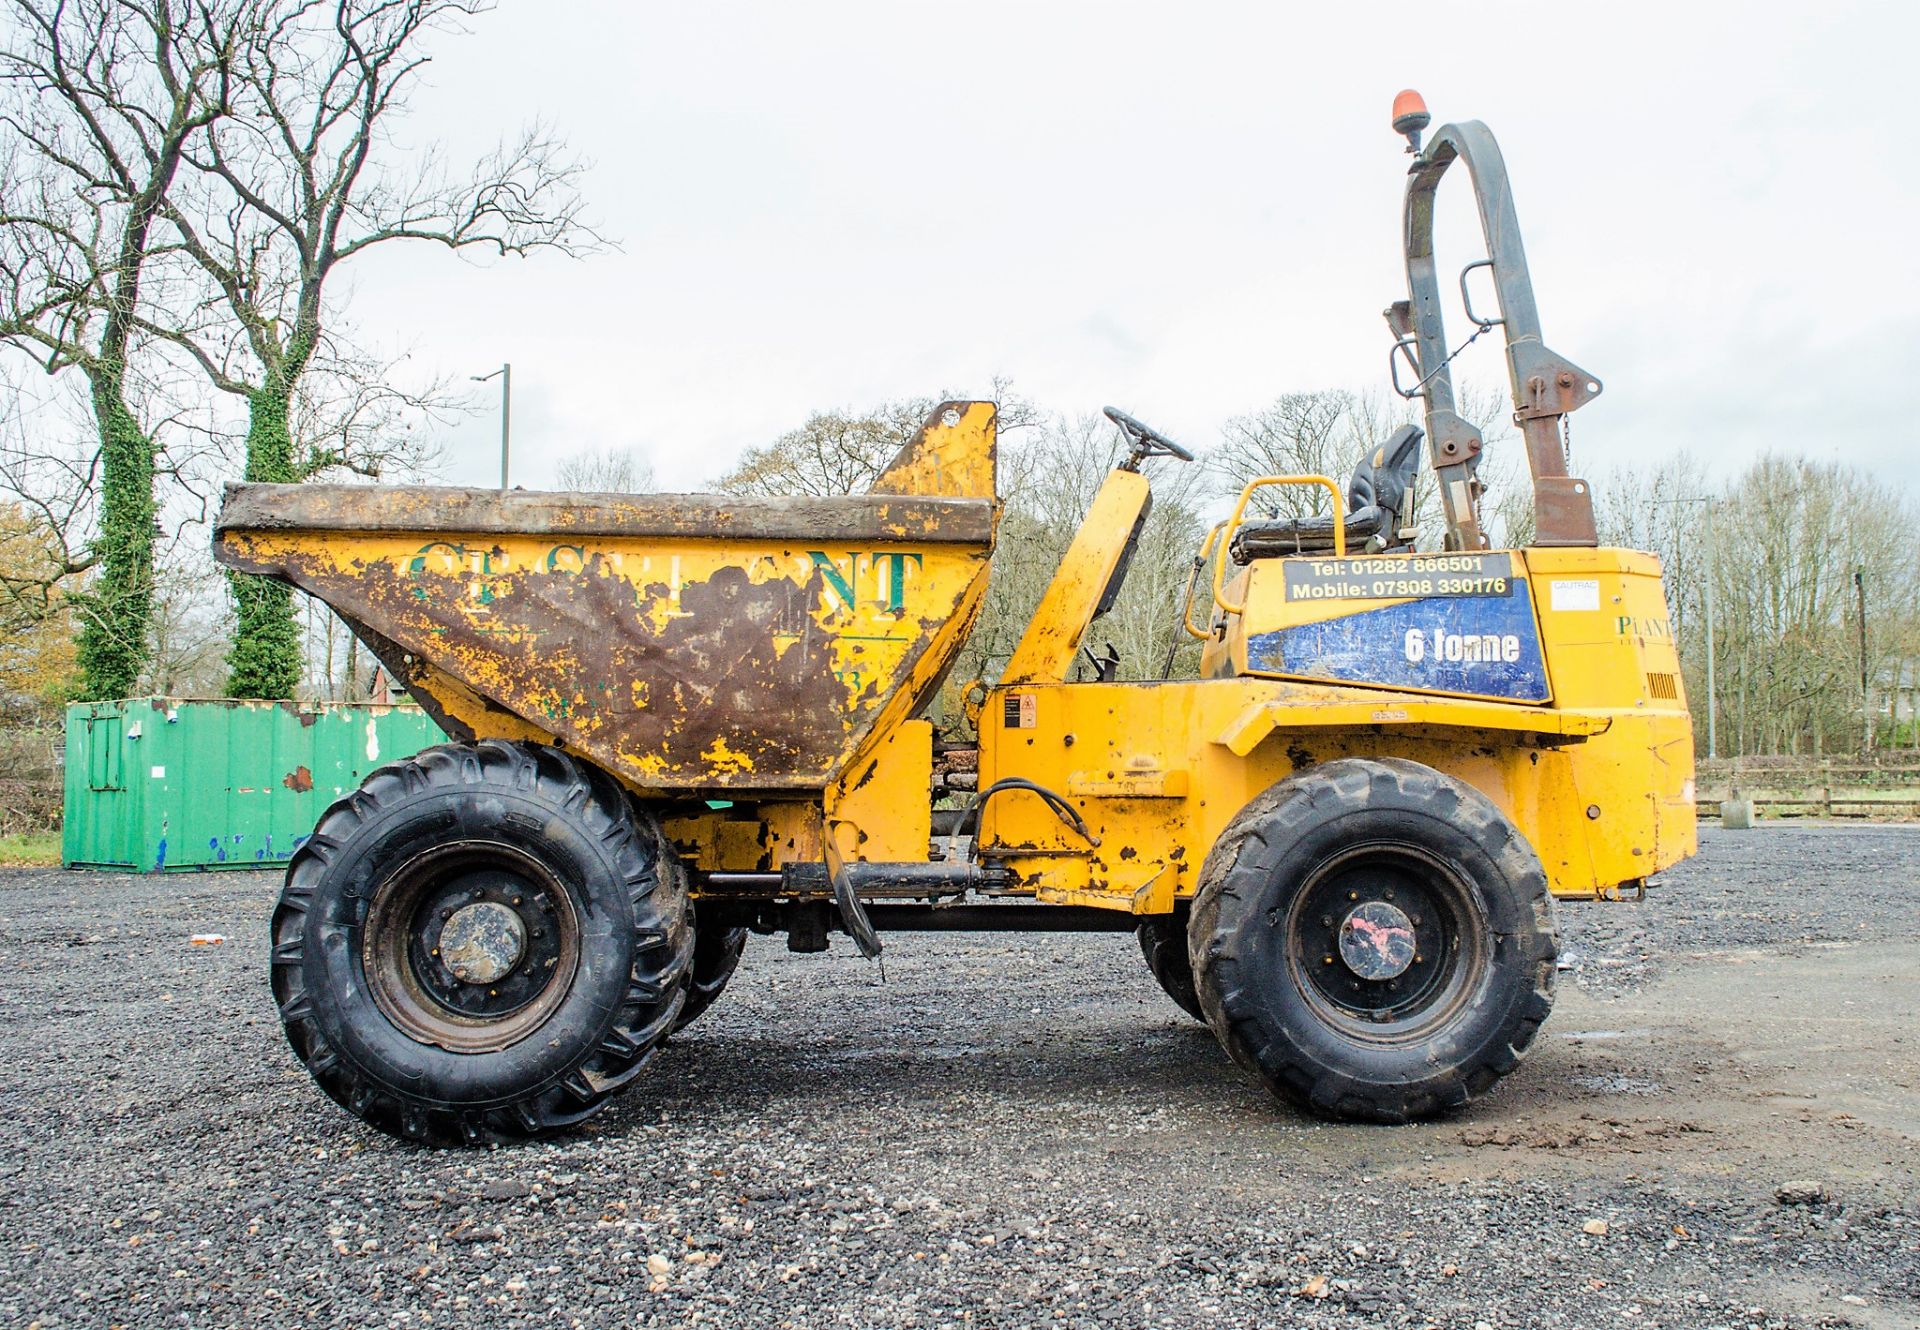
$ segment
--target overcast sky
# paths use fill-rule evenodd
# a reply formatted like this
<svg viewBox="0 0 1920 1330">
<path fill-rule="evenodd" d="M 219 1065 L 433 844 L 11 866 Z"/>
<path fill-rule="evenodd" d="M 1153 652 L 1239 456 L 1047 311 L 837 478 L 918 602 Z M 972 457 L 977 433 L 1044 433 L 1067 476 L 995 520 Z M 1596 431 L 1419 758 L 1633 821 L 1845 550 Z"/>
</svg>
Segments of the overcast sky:
<svg viewBox="0 0 1920 1330">
<path fill-rule="evenodd" d="M 601 3 L 507 0 L 462 38 L 443 40 L 400 138 L 470 154 L 538 116 L 595 163 L 585 183 L 593 218 L 621 247 L 600 257 L 477 264 L 427 249 L 377 251 L 337 293 L 364 337 L 410 349 L 421 368 L 464 374 L 513 362 L 516 481 L 547 484 L 558 457 L 588 447 L 634 447 L 649 456 L 663 489 L 699 488 L 740 452 L 822 410 L 942 391 L 983 394 L 995 374 L 1050 409 L 1076 414 L 1115 402 L 1184 441 L 1211 444 L 1224 420 L 1295 389 L 1382 387 L 1389 339 L 1379 310 L 1405 292 L 1398 237 L 1405 159 L 1386 121 L 1394 92 L 1417 86 L 1437 119 L 1484 119 L 1504 145 L 1549 345 L 1605 381 L 1605 394 L 1573 419 L 1576 470 L 1692 450 L 1724 473 L 1769 447 L 1843 459 L 1903 478 L 1920 456 L 1905 387 L 1920 354 L 1913 65 L 1920 31 L 1913 4 L 1241 4 Z M 497 475 L 497 417 L 490 412 L 448 431 L 448 479 L 488 485 Z M 1445 270 L 1477 257 L 1462 171 L 1442 188 L 1452 238 Z M 1468 354 L 1478 375 L 1502 373 L 1485 341 Z"/>
</svg>

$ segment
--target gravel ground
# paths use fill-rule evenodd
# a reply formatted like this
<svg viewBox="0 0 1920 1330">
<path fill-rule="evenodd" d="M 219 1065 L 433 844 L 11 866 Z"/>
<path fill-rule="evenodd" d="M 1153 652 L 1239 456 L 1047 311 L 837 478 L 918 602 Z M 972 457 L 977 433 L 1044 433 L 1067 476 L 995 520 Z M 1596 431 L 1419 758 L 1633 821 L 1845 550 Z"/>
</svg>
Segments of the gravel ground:
<svg viewBox="0 0 1920 1330">
<path fill-rule="evenodd" d="M 1761 947 L 1789 956 L 1836 944 L 1911 942 L 1920 932 L 1920 826 L 1798 825 L 1738 833 L 1702 828 L 1702 854 L 1660 875 L 1645 900 L 1605 906 L 1582 904 L 1561 905 L 1562 966 L 1584 990 L 1610 995 L 1631 991 L 1689 954 Z"/>
<path fill-rule="evenodd" d="M 263 937 L 277 879 L 260 873 L 137 879 L 28 870 L 0 873 L 0 1046 L 8 1112 L 0 1116 L 0 1326 L 974 1326 L 1920 1326 L 1920 998 L 1920 828 L 1772 828 L 1716 835 L 1644 903 L 1568 906 L 1560 916 L 1573 959 L 1555 1016 L 1529 1064 L 1492 1096 L 1453 1120 L 1392 1130 L 1318 1123 L 1270 1102 L 1158 991 L 1126 936 L 893 936 L 883 970 L 848 953 L 801 957 L 756 938 L 734 987 L 618 1102 L 575 1137 L 493 1152 L 429 1152 L 373 1134 L 322 1099 L 284 1045 L 266 986 Z M 1803 1178 L 1822 1189 L 1782 1203 L 1775 1188 Z M 189 947 L 193 932 L 224 932 L 227 946 Z"/>
</svg>

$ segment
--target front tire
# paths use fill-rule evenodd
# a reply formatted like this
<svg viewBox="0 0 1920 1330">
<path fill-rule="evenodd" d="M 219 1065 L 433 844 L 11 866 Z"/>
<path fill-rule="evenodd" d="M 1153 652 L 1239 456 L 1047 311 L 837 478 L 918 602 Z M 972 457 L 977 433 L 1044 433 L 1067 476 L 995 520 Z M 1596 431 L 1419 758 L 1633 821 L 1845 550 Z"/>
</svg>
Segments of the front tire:
<svg viewBox="0 0 1920 1330">
<path fill-rule="evenodd" d="M 432 1144 L 479 1143 L 544 1135 L 579 1123 L 639 1074 L 680 1013 L 693 938 L 682 875 L 660 871 L 665 842 L 608 776 L 550 747 L 489 740 L 434 748 L 375 771 L 359 789 L 333 805 L 293 858 L 273 921 L 272 981 L 287 1038 L 324 1092 L 356 1116 L 391 1135 Z"/>
<path fill-rule="evenodd" d="M 1290 777 L 1260 796 L 1229 824 L 1203 867 L 1190 928 L 1191 957 L 1201 1008 L 1226 1050 L 1276 1095 L 1326 1117 L 1389 1122 L 1429 1116 L 1462 1106 L 1516 1067 L 1551 1008 L 1557 946 L 1547 879 L 1535 854 L 1511 823 L 1478 791 L 1430 768 L 1402 760 L 1342 759 Z"/>
</svg>

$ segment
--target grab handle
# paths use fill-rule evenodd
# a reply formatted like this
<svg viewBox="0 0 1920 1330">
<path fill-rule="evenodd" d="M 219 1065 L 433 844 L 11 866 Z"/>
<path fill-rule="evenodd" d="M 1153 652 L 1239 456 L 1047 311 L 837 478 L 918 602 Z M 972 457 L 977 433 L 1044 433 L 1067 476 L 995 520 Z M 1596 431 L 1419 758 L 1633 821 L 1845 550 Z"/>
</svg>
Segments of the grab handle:
<svg viewBox="0 0 1920 1330">
<path fill-rule="evenodd" d="M 1209 531 L 1193 563 L 1193 567 L 1187 583 L 1182 607 L 1181 624 L 1188 635 L 1202 642 L 1211 641 L 1211 633 L 1195 628 L 1191 622 L 1191 610 L 1200 573 L 1204 570 L 1209 554 L 1214 552 L 1216 541 L 1226 526 L 1225 521 L 1214 525 Z M 1224 546 L 1220 552 L 1224 558 Z"/>
<path fill-rule="evenodd" d="M 1484 267 L 1492 268 L 1495 262 L 1490 258 L 1473 261 L 1465 265 L 1459 274 L 1459 286 L 1463 308 L 1469 320 L 1482 331 L 1486 331 L 1495 326 L 1505 325 L 1505 318 L 1483 319 L 1476 314 L 1472 306 L 1468 283 L 1468 276 L 1473 270 Z"/>
<path fill-rule="evenodd" d="M 1282 475 L 1255 478 L 1244 487 L 1227 522 L 1223 526 L 1213 580 L 1213 594 L 1216 605 L 1228 614 L 1237 615 L 1244 611 L 1244 602 L 1238 605 L 1228 602 L 1223 595 L 1224 571 L 1233 534 L 1240 524 L 1247 502 L 1257 489 L 1268 486 L 1299 485 L 1319 485 L 1329 492 L 1332 504 L 1334 551 L 1335 557 L 1344 557 L 1346 550 L 1344 498 L 1336 482 L 1324 475 Z"/>
</svg>

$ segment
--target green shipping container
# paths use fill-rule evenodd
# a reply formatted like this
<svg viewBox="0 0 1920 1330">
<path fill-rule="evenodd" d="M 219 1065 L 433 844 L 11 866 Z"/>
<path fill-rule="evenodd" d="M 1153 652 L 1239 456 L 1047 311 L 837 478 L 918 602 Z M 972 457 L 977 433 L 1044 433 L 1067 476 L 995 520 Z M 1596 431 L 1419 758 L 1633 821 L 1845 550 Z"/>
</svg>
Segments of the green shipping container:
<svg viewBox="0 0 1920 1330">
<path fill-rule="evenodd" d="M 143 698 L 72 705 L 67 709 L 63 861 L 67 866 L 132 871 L 259 867 L 284 864 L 310 833 L 329 803 L 357 787 L 373 769 L 446 740 L 441 730 L 416 706 Z"/>
</svg>

